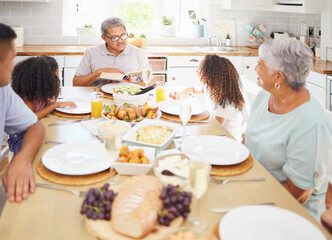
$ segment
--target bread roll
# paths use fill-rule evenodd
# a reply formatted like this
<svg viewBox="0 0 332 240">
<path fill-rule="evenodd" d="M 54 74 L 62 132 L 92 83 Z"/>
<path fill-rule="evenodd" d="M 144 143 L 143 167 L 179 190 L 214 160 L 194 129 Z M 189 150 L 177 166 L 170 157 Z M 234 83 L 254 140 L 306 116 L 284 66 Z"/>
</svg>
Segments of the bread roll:
<svg viewBox="0 0 332 240">
<path fill-rule="evenodd" d="M 159 180 L 152 176 L 135 176 L 125 181 L 113 203 L 111 215 L 111 223 L 114 231 L 133 238 L 141 238 L 143 237 L 152 231 L 157 222 L 158 215 L 157 210 L 162 209 L 162 201 L 159 196 L 162 190 L 162 185 Z"/>
</svg>

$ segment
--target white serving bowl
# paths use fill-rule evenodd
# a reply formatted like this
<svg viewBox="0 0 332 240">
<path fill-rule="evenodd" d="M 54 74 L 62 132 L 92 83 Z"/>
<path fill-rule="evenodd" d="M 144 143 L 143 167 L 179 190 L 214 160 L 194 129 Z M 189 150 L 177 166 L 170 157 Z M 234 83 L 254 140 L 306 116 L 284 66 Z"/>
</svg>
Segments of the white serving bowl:
<svg viewBox="0 0 332 240">
<path fill-rule="evenodd" d="M 116 162 L 114 163 L 114 167 L 119 175 L 144 175 L 148 173 L 152 167 L 154 163 L 155 157 L 155 149 L 153 148 L 147 147 L 129 146 L 129 150 L 131 151 L 137 149 L 143 149 L 145 155 L 149 161 L 149 164 L 129 163 Z"/>
<path fill-rule="evenodd" d="M 120 93 L 113 93 L 113 96 L 115 104 L 120 105 L 127 103 L 137 105 L 144 105 L 147 101 L 149 94 L 149 92 L 146 92 L 148 93 L 137 95 L 128 95 Z"/>
<path fill-rule="evenodd" d="M 104 141 L 106 134 L 113 133 L 119 133 L 123 135 L 126 132 L 131 128 L 131 124 L 128 122 L 117 120 L 107 120 L 99 123 L 97 128 L 98 130 L 98 137 L 103 141 Z"/>
<path fill-rule="evenodd" d="M 159 120 L 145 119 L 144 120 L 140 122 L 123 135 L 122 139 L 129 145 L 136 145 L 140 146 L 140 145 L 152 147 L 156 148 L 157 151 L 163 150 L 167 148 L 170 144 L 175 134 L 176 130 L 179 126 L 179 124 Z M 136 140 L 137 132 L 137 130 L 141 128 L 147 126 L 151 126 L 149 125 L 168 127 L 172 128 L 172 133 L 160 144 L 152 144 L 139 141 Z"/>
</svg>

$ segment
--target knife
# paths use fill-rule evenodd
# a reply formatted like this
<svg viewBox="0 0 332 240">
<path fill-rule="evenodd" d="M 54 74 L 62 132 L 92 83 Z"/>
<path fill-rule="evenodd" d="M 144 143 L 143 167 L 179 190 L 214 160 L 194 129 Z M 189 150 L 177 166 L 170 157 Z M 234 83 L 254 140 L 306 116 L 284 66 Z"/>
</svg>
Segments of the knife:
<svg viewBox="0 0 332 240">
<path fill-rule="evenodd" d="M 218 208 L 214 208 L 210 209 L 211 212 L 216 213 L 226 213 L 238 207 L 242 207 L 240 206 L 236 206 L 234 207 Z M 275 206 L 276 204 L 272 202 L 270 203 L 264 203 L 258 204 L 246 205 L 244 206 L 249 206 L 262 205 Z"/>
<path fill-rule="evenodd" d="M 50 126 L 65 125 L 74 123 L 87 120 L 90 118 L 90 115 L 85 116 L 83 119 L 79 119 L 64 121 L 60 121 L 47 125 Z"/>
</svg>

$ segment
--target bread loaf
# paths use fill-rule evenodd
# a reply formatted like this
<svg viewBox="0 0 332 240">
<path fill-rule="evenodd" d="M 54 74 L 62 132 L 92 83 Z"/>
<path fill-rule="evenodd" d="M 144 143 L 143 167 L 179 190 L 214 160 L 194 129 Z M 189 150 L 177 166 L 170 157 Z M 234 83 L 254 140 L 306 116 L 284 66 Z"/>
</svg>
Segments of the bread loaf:
<svg viewBox="0 0 332 240">
<path fill-rule="evenodd" d="M 135 176 L 125 181 L 113 203 L 112 208 L 111 225 L 112 223 L 113 230 L 121 234 L 134 238 L 140 238 L 145 236 L 152 231 L 157 222 L 158 215 L 157 210 L 162 208 L 162 201 L 159 196 L 162 190 L 162 185 L 154 176 Z"/>
</svg>

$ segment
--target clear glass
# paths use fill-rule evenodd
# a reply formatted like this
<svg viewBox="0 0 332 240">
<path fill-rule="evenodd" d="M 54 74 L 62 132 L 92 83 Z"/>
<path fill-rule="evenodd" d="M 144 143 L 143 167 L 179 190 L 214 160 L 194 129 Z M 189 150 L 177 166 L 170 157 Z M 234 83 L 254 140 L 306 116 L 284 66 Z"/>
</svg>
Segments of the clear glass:
<svg viewBox="0 0 332 240">
<path fill-rule="evenodd" d="M 199 212 L 199 204 L 199 200 L 203 197 L 207 190 L 211 166 L 204 159 L 200 154 L 194 154 L 189 163 L 190 171 L 190 184 L 192 193 L 196 200 L 196 216 L 190 216 L 187 220 L 187 225 L 192 226 L 198 227 L 202 229 L 206 229 L 207 227 L 207 221 L 201 218 L 200 219 Z"/>
<path fill-rule="evenodd" d="M 181 96 L 180 97 L 180 109 L 179 116 L 181 121 L 183 125 L 183 133 L 181 142 L 183 142 L 184 141 L 186 136 L 185 135 L 185 127 L 186 125 L 189 121 L 191 117 L 191 104 L 192 96 L 188 95 L 183 95 Z"/>
<path fill-rule="evenodd" d="M 152 70 L 150 69 L 144 69 L 142 72 L 142 76 L 143 80 L 146 85 L 146 88 L 151 80 L 151 78 Z"/>
<path fill-rule="evenodd" d="M 106 152 L 107 155 L 111 163 L 110 171 L 111 175 L 111 177 L 109 181 L 110 184 L 115 184 L 117 179 L 113 178 L 113 174 L 114 164 L 119 155 L 121 146 L 122 146 L 122 134 L 120 133 L 110 133 L 105 136 L 104 144 Z"/>
<path fill-rule="evenodd" d="M 103 106 L 103 93 L 101 92 L 94 92 L 90 94 L 91 104 L 91 118 L 93 119 L 100 118 Z"/>
</svg>

